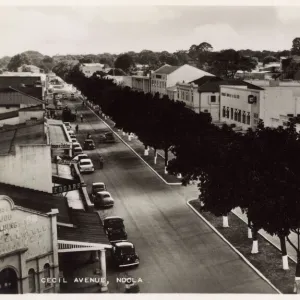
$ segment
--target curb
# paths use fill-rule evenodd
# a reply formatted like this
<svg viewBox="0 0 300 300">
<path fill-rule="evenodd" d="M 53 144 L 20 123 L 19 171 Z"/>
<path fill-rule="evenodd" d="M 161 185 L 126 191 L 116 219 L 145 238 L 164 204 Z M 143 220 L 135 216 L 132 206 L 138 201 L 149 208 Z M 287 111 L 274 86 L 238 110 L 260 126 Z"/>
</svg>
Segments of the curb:
<svg viewBox="0 0 300 300">
<path fill-rule="evenodd" d="M 279 294 L 283 294 L 264 276 L 264 275 L 249 262 L 247 258 L 236 249 L 220 232 L 208 221 L 190 204 L 190 201 L 192 201 L 196 199 L 192 199 L 187 201 L 187 205 L 207 224 L 226 244 L 228 244 L 231 249 L 238 254 L 243 261 L 250 267 L 264 280 Z"/>
<path fill-rule="evenodd" d="M 273 242 L 266 237 L 265 234 L 258 232 L 259 235 L 266 240 L 281 252 L 281 249 Z M 237 214 L 235 212 L 231 211 L 232 213 L 246 224 L 247 224 L 247 222 Z M 297 261 L 292 257 L 288 255 L 287 255 L 289 259 L 290 259 L 297 264 Z"/>
<path fill-rule="evenodd" d="M 165 184 L 170 185 L 183 185 L 180 183 L 170 183 L 168 182 L 154 169 L 136 152 L 129 144 L 122 139 L 120 135 L 113 130 L 103 119 L 99 116 L 89 107 L 87 108 L 104 123 L 126 146 L 137 156 L 155 173 Z"/>
</svg>

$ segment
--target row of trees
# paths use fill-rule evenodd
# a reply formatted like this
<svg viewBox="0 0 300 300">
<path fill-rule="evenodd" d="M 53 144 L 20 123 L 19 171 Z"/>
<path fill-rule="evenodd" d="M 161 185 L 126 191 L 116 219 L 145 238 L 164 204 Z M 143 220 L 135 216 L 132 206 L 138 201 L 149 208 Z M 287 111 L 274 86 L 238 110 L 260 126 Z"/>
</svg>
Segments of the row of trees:
<svg viewBox="0 0 300 300">
<path fill-rule="evenodd" d="M 116 86 L 112 81 L 100 79 L 96 74 L 87 80 L 76 66 L 68 76 L 68 80 L 84 93 L 89 99 L 100 106 L 103 113 L 111 117 L 117 127 L 128 133 L 135 133 L 145 146 L 145 155 L 147 155 L 149 146 L 155 149 L 154 159 L 156 162 L 156 149 L 163 149 L 165 153 L 165 166 L 171 174 L 183 174 L 183 184 L 187 184 L 191 180 L 198 180 L 199 184 L 200 198 L 203 209 L 207 210 L 218 216 L 223 216 L 224 226 L 228 226 L 228 214 L 234 208 L 239 207 L 247 214 L 249 227 L 251 231 L 253 240 L 252 253 L 258 253 L 257 231 L 263 229 L 272 235 L 276 235 L 280 238 L 284 269 L 288 269 L 288 263 L 286 249 L 286 240 L 292 245 L 297 252 L 298 260 L 296 272 L 296 279 L 300 278 L 300 245 L 294 245 L 288 235 L 293 232 L 300 237 L 300 186 L 300 162 L 297 156 L 300 150 L 300 136 L 295 129 L 295 123 L 292 119 L 287 128 L 265 128 L 261 121 L 255 130 L 250 130 L 244 135 L 234 132 L 231 127 L 224 126 L 220 128 L 212 124 L 210 116 L 206 114 L 197 114 L 186 108 L 182 102 L 174 102 L 165 97 L 161 98 L 157 95 L 139 93 L 129 89 Z M 168 162 L 168 150 L 173 152 L 175 158 Z"/>
</svg>

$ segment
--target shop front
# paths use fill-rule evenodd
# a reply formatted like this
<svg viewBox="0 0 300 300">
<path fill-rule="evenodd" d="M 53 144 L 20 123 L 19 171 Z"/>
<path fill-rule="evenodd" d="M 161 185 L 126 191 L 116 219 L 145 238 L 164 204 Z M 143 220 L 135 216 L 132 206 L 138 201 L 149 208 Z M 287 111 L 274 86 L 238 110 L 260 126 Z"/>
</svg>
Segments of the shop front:
<svg viewBox="0 0 300 300">
<path fill-rule="evenodd" d="M 58 257 L 57 227 L 56 218 L 58 210 L 53 210 L 46 214 L 35 211 L 15 205 L 12 198 L 6 196 L 0 196 L 0 294 L 48 293 L 54 293 L 59 291 L 59 284 L 49 283 L 45 278 L 59 278 Z"/>
</svg>

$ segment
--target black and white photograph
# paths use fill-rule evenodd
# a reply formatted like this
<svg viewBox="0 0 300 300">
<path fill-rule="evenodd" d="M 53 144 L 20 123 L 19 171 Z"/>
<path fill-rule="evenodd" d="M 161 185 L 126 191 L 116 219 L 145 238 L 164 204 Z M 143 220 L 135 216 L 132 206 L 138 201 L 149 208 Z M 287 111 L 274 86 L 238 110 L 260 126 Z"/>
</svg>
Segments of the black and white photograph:
<svg viewBox="0 0 300 300">
<path fill-rule="evenodd" d="M 131 293 L 164 295 L 169 294 L 198 295 L 285 295 L 300 294 L 300 4 L 286 5 L 277 1 L 246 3 L 183 2 L 171 3 L 154 1 L 142 3 L 87 2 L 0 2 L 0 294 L 63 294 L 64 298 L 78 295 L 107 297 Z"/>
</svg>

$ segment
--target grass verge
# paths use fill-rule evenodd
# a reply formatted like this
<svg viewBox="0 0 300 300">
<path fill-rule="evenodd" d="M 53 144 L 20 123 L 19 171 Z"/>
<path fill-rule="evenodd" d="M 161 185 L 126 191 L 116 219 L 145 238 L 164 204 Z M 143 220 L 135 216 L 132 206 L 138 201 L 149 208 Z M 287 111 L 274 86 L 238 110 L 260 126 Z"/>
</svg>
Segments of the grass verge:
<svg viewBox="0 0 300 300">
<path fill-rule="evenodd" d="M 279 290 L 284 294 L 293 294 L 294 281 L 295 277 L 296 263 L 289 258 L 289 270 L 282 270 L 282 260 L 280 251 L 272 244 L 260 235 L 258 236 L 259 254 L 251 254 L 252 240 L 247 237 L 248 228 L 246 224 L 231 212 L 228 217 L 229 221 L 229 228 L 222 228 L 222 218 L 214 216 L 214 215 L 208 212 L 200 211 L 201 208 L 198 200 L 193 200 L 189 203 L 233 245 L 240 253 L 244 255 L 251 264 L 257 269 Z"/>
</svg>

